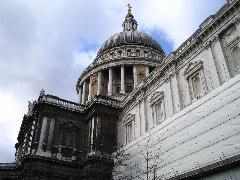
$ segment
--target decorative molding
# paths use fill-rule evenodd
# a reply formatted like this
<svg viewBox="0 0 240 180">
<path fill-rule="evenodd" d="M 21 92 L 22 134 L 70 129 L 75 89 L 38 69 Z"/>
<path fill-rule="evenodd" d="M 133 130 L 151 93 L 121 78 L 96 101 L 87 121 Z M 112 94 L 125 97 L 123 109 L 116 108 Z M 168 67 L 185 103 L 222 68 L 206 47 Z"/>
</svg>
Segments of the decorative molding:
<svg viewBox="0 0 240 180">
<path fill-rule="evenodd" d="M 162 91 L 158 92 L 155 92 L 151 97 L 149 101 L 150 104 L 153 105 L 158 102 L 162 99 L 164 98 L 164 92 Z"/>
<path fill-rule="evenodd" d="M 93 74 L 91 77 L 91 97 L 93 97 L 93 96 L 97 95 L 98 85 L 98 74 Z"/>
<path fill-rule="evenodd" d="M 135 120 L 135 114 L 132 114 L 131 113 L 127 114 L 124 118 L 123 124 L 124 123 L 125 124 L 129 124 L 127 123 L 131 122 Z"/>
<path fill-rule="evenodd" d="M 166 83 L 170 81 L 173 76 L 173 74 L 171 73 L 167 75 L 166 75 L 164 80 Z"/>
<path fill-rule="evenodd" d="M 238 15 L 234 20 L 235 25 L 239 25 L 240 23 L 240 15 Z"/>
<path fill-rule="evenodd" d="M 203 68 L 203 62 L 201 61 L 197 61 L 193 62 L 190 62 L 184 72 L 184 76 L 186 79 L 193 75 L 193 74 Z"/>
<path fill-rule="evenodd" d="M 236 30 L 236 26 L 234 24 L 230 24 L 230 27 L 226 28 L 226 30 L 223 34 L 222 37 L 225 38 L 229 38 L 231 34 L 233 34 Z"/>
<path fill-rule="evenodd" d="M 79 125 L 76 123 L 72 121 L 62 121 L 64 122 L 60 122 L 60 124 L 61 128 L 74 129 L 75 129 L 75 130 L 79 128 Z"/>
</svg>

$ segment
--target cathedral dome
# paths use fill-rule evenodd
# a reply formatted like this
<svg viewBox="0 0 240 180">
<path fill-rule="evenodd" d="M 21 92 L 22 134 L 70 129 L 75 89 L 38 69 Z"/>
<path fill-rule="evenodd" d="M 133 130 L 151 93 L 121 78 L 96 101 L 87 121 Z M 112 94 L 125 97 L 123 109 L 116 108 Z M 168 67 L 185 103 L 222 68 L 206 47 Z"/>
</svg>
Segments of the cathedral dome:
<svg viewBox="0 0 240 180">
<path fill-rule="evenodd" d="M 118 47 L 125 45 L 135 45 L 148 47 L 160 51 L 161 54 L 164 54 L 164 52 L 158 42 L 155 40 L 150 36 L 142 32 L 138 31 L 137 30 L 137 25 L 138 25 L 134 17 L 131 13 L 131 11 L 130 9 L 127 15 L 126 14 L 125 20 L 122 25 L 123 27 L 123 32 L 117 33 L 109 38 L 109 39 L 105 41 L 99 50 L 97 55 L 99 55 L 108 50 L 113 48 Z"/>
<path fill-rule="evenodd" d="M 161 47 L 158 42 L 148 35 L 142 32 L 136 31 L 123 31 L 112 36 L 106 41 L 105 41 L 100 49 L 99 48 L 98 55 L 99 55 L 103 52 L 112 48 L 117 47 L 124 45 L 137 45 L 149 47 L 161 51 L 159 52 L 164 53 Z"/>
</svg>

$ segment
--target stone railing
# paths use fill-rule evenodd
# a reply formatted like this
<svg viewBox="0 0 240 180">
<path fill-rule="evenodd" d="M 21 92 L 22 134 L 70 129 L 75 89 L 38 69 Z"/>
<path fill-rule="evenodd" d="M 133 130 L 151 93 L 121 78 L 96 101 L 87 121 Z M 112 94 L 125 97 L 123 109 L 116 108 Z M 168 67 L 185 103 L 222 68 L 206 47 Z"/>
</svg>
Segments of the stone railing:
<svg viewBox="0 0 240 180">
<path fill-rule="evenodd" d="M 60 160 L 70 161 L 74 161 L 78 160 L 82 158 L 82 152 L 73 147 L 67 146 L 57 145 L 59 146 L 55 146 L 51 147 L 51 157 L 54 157 Z"/>
<path fill-rule="evenodd" d="M 18 164 L 14 163 L 0 163 L 0 167 L 4 167 L 2 168 L 7 167 L 14 167 Z"/>
<path fill-rule="evenodd" d="M 94 103 L 100 103 L 106 105 L 110 105 L 110 106 L 119 108 L 120 106 L 120 101 L 117 100 L 106 96 L 100 95 L 96 95 L 98 96 L 94 96 L 94 98 L 89 102 L 88 106 L 92 105 Z"/>
<path fill-rule="evenodd" d="M 57 105 L 58 106 L 73 110 L 79 111 L 83 111 L 85 110 L 85 106 L 77 103 L 73 102 L 63 99 L 60 98 L 56 96 L 50 95 L 42 95 L 39 97 L 39 101 L 41 102 L 45 102 Z"/>
</svg>

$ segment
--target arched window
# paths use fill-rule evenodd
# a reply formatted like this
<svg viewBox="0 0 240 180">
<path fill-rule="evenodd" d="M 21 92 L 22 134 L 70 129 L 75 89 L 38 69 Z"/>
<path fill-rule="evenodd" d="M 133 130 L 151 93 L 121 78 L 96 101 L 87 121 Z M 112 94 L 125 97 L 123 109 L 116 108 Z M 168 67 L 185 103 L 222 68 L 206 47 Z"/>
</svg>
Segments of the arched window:
<svg viewBox="0 0 240 180">
<path fill-rule="evenodd" d="M 237 46 L 233 48 L 232 51 L 233 58 L 235 66 L 236 69 L 240 68 L 240 48 Z"/>
</svg>

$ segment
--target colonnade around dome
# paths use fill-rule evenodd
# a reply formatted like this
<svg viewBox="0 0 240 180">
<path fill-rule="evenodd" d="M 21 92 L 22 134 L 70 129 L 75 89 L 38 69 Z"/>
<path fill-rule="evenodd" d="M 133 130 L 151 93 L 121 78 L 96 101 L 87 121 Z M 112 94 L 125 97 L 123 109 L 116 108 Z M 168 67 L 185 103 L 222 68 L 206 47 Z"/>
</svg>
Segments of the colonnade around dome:
<svg viewBox="0 0 240 180">
<path fill-rule="evenodd" d="M 127 94 L 131 92 L 136 86 L 138 82 L 144 79 L 148 76 L 150 72 L 154 70 L 155 66 L 137 65 L 115 65 L 117 66 L 107 68 L 100 71 L 87 77 L 79 86 L 78 92 L 79 102 L 79 103 L 84 104 L 85 104 L 92 99 L 95 95 L 112 96 L 118 99 L 122 99 Z"/>
</svg>

